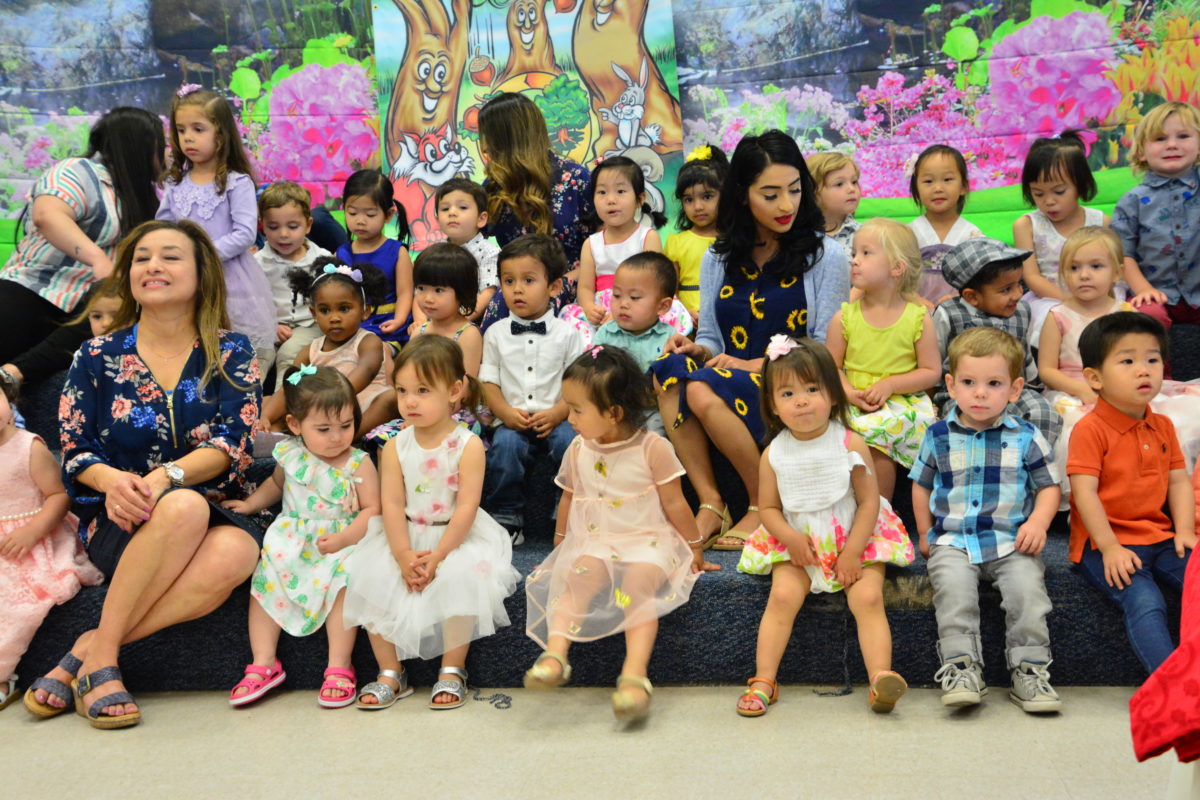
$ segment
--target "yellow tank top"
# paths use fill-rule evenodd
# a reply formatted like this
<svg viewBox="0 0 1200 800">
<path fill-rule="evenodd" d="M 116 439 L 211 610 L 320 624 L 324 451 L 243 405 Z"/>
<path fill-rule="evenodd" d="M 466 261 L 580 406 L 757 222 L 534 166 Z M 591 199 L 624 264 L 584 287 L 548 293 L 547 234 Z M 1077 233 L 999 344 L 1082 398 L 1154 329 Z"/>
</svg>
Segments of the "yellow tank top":
<svg viewBox="0 0 1200 800">
<path fill-rule="evenodd" d="M 843 367 L 849 381 L 857 389 L 862 390 L 884 378 L 909 372 L 917 367 L 916 343 L 922 334 L 927 311 L 925 307 L 909 302 L 897 321 L 886 328 L 877 328 L 869 324 L 863 316 L 859 301 L 841 304 L 842 322 L 846 345 Z"/>
<path fill-rule="evenodd" d="M 702 237 L 689 230 L 684 230 L 667 237 L 664 247 L 664 254 L 679 266 L 679 283 L 678 298 L 689 310 L 698 312 L 700 307 L 700 265 L 704 254 L 715 241 L 715 237 Z"/>
</svg>

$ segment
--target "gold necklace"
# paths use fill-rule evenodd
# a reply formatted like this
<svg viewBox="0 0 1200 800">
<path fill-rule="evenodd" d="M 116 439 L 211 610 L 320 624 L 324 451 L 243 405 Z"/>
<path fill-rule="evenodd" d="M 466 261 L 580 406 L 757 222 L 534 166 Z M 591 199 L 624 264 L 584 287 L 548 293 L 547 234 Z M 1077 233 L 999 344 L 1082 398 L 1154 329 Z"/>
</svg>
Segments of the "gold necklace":
<svg viewBox="0 0 1200 800">
<path fill-rule="evenodd" d="M 151 346 L 139 336 L 138 347 L 145 347 L 150 353 L 158 358 L 169 361 L 177 358 L 193 349 L 195 345 L 194 339 L 183 349 L 169 355 L 162 352 Z"/>
</svg>

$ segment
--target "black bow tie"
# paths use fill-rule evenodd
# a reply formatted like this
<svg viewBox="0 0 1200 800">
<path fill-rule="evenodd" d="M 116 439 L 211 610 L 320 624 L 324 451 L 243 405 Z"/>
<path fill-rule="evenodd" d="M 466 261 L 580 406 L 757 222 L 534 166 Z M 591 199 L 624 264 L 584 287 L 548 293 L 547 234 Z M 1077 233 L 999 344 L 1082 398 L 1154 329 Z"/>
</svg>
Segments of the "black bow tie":
<svg viewBox="0 0 1200 800">
<path fill-rule="evenodd" d="M 518 335 L 525 333 L 529 333 L 541 335 L 546 334 L 546 323 L 542 321 L 533 322 L 528 324 L 523 324 L 514 320 L 511 323 L 511 334 Z"/>
</svg>

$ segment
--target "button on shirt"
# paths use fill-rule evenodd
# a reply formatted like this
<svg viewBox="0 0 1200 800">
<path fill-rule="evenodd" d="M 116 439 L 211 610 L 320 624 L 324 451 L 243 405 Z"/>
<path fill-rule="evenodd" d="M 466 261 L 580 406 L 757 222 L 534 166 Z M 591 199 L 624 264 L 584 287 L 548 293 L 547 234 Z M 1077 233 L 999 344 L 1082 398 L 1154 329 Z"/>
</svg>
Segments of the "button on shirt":
<svg viewBox="0 0 1200 800">
<path fill-rule="evenodd" d="M 1142 182 L 1123 195 L 1114 209 L 1111 226 L 1121 239 L 1126 255 L 1135 259 L 1147 280 L 1167 296 L 1169 304 L 1176 304 L 1182 300 L 1193 306 L 1200 305 L 1200 210 L 1200 168 L 1194 168 L 1177 178 L 1169 178 L 1153 172 L 1146 173 Z"/>
<path fill-rule="evenodd" d="M 1037 492 L 1058 482 L 1052 462 L 1052 450 L 1036 427 L 1030 423 L 1006 413 L 990 428 L 979 432 L 958 422 L 958 410 L 954 409 L 947 418 L 936 423 L 927 430 L 910 474 L 914 482 L 931 491 L 930 505 L 935 524 L 928 534 L 929 543 L 964 549 L 972 563 L 987 563 L 1014 552 L 1017 532 L 1033 510 Z"/>
<path fill-rule="evenodd" d="M 479 381 L 499 386 L 505 401 L 515 408 L 531 413 L 548 410 L 561 399 L 562 376 L 567 366 L 583 352 L 585 346 L 581 333 L 571 325 L 555 317 L 551 309 L 539 318 L 522 320 L 514 315 L 510 319 L 523 323 L 542 322 L 546 325 L 546 334 L 525 333 L 513 334 L 511 325 L 506 323 L 490 326 L 484 335 L 482 361 L 479 374 Z"/>
</svg>

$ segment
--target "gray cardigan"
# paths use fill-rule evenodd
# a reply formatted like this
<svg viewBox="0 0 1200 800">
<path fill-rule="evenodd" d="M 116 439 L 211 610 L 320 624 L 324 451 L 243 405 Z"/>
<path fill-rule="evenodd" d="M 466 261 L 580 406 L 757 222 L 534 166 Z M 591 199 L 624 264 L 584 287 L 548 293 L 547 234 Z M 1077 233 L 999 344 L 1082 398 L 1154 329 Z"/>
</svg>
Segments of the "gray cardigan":
<svg viewBox="0 0 1200 800">
<path fill-rule="evenodd" d="M 808 337 L 824 343 L 830 320 L 848 298 L 850 288 L 848 259 L 842 245 L 826 235 L 823 241 L 824 250 L 821 259 L 803 275 L 803 285 L 809 311 L 807 325 Z M 703 256 L 700 273 L 700 292 L 701 300 L 696 343 L 708 349 L 714 356 L 724 352 L 724 339 L 718 325 L 715 312 L 715 303 L 724 280 L 725 270 L 725 257 L 715 254 L 710 248 Z"/>
</svg>

